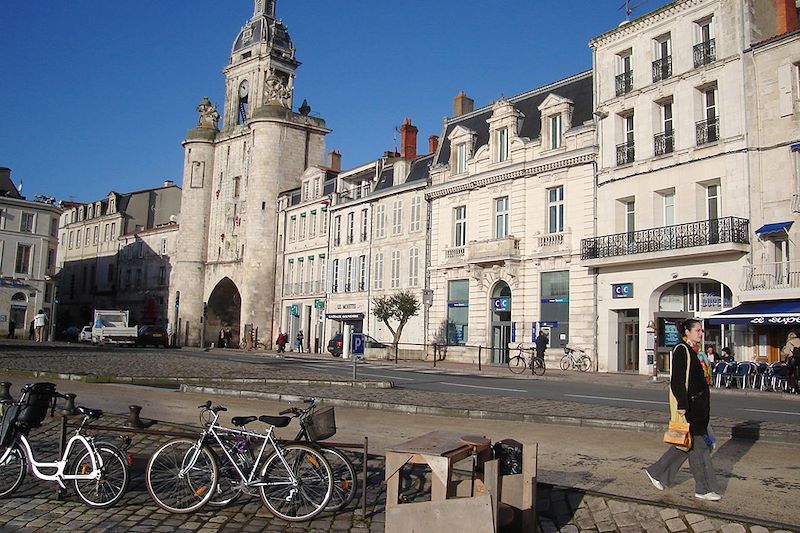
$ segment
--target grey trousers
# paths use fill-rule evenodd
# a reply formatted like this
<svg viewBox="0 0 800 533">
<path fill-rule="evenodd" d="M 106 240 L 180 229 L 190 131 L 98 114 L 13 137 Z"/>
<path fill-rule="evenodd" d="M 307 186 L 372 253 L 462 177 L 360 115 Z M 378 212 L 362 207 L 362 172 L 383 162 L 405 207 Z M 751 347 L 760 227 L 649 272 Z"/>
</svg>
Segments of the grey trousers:
<svg viewBox="0 0 800 533">
<path fill-rule="evenodd" d="M 677 473 L 688 458 L 691 471 L 695 481 L 695 493 L 702 494 L 719 491 L 719 486 L 713 468 L 710 448 L 704 444 L 701 436 L 692 436 L 697 439 L 690 451 L 684 452 L 671 445 L 668 449 L 656 463 L 647 468 L 648 473 L 667 487 L 673 486 L 676 482 Z"/>
</svg>

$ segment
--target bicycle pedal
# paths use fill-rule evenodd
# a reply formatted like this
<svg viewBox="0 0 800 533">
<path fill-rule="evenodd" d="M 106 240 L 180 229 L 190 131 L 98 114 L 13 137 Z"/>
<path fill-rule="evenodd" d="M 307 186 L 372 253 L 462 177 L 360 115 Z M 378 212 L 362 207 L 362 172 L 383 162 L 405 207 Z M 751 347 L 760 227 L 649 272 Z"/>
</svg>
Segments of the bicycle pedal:
<svg viewBox="0 0 800 533">
<path fill-rule="evenodd" d="M 65 499 L 66 498 L 68 493 L 67 489 L 63 488 L 58 488 L 57 490 L 56 499 L 60 501 Z"/>
</svg>

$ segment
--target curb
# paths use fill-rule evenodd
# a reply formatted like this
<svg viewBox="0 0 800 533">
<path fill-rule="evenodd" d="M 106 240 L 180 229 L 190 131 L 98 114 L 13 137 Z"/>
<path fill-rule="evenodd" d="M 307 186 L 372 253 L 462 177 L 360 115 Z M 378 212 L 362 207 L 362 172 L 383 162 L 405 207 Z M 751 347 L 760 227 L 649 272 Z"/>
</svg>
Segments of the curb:
<svg viewBox="0 0 800 533">
<path fill-rule="evenodd" d="M 511 413 L 499 411 L 476 410 L 427 406 L 334 398 L 317 397 L 329 405 L 375 410 L 397 411 L 409 414 L 415 414 L 464 418 L 529 422 L 547 424 L 576 426 L 657 433 L 663 433 L 666 424 L 662 421 L 632 421 L 551 415 Z M 749 440 L 759 440 L 776 443 L 797 445 L 800 440 L 800 434 L 795 431 L 767 430 L 761 428 L 756 424 L 714 424 L 718 435 L 729 434 L 732 439 Z M 276 401 L 297 402 L 302 400 L 307 396 L 242 390 L 233 390 L 214 387 L 182 384 L 179 391 L 187 393 L 211 394 L 244 398 L 255 398 Z"/>
</svg>

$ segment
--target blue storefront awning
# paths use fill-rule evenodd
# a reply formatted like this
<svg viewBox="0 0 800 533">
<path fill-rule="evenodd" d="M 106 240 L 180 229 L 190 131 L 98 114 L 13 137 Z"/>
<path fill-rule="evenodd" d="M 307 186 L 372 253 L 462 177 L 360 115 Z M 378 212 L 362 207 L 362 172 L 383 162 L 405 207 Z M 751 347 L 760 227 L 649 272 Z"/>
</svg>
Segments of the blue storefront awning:
<svg viewBox="0 0 800 533">
<path fill-rule="evenodd" d="M 793 221 L 788 221 L 776 223 L 766 224 L 755 230 L 755 233 L 760 236 L 764 236 L 777 233 L 783 233 L 788 232 L 792 225 L 793 225 Z"/>
<path fill-rule="evenodd" d="M 779 300 L 748 302 L 744 303 L 711 317 L 707 320 L 711 325 L 724 324 L 779 325 L 794 324 L 800 324 L 800 300 L 796 299 Z"/>
</svg>

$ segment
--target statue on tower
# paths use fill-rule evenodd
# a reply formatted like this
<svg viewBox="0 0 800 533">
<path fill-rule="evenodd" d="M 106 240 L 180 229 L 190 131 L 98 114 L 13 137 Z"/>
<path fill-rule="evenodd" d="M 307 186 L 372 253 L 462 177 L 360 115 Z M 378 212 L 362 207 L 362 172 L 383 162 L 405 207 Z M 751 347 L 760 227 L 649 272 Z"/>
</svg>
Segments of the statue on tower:
<svg viewBox="0 0 800 533">
<path fill-rule="evenodd" d="M 265 82 L 264 93 L 266 104 L 276 104 L 288 108 L 290 107 L 291 97 L 291 91 L 284 83 L 281 79 L 273 74 Z"/>
<path fill-rule="evenodd" d="M 216 106 L 205 96 L 197 107 L 197 111 L 199 114 L 198 127 L 209 129 L 218 130 L 218 123 L 220 116 L 216 109 Z"/>
</svg>

